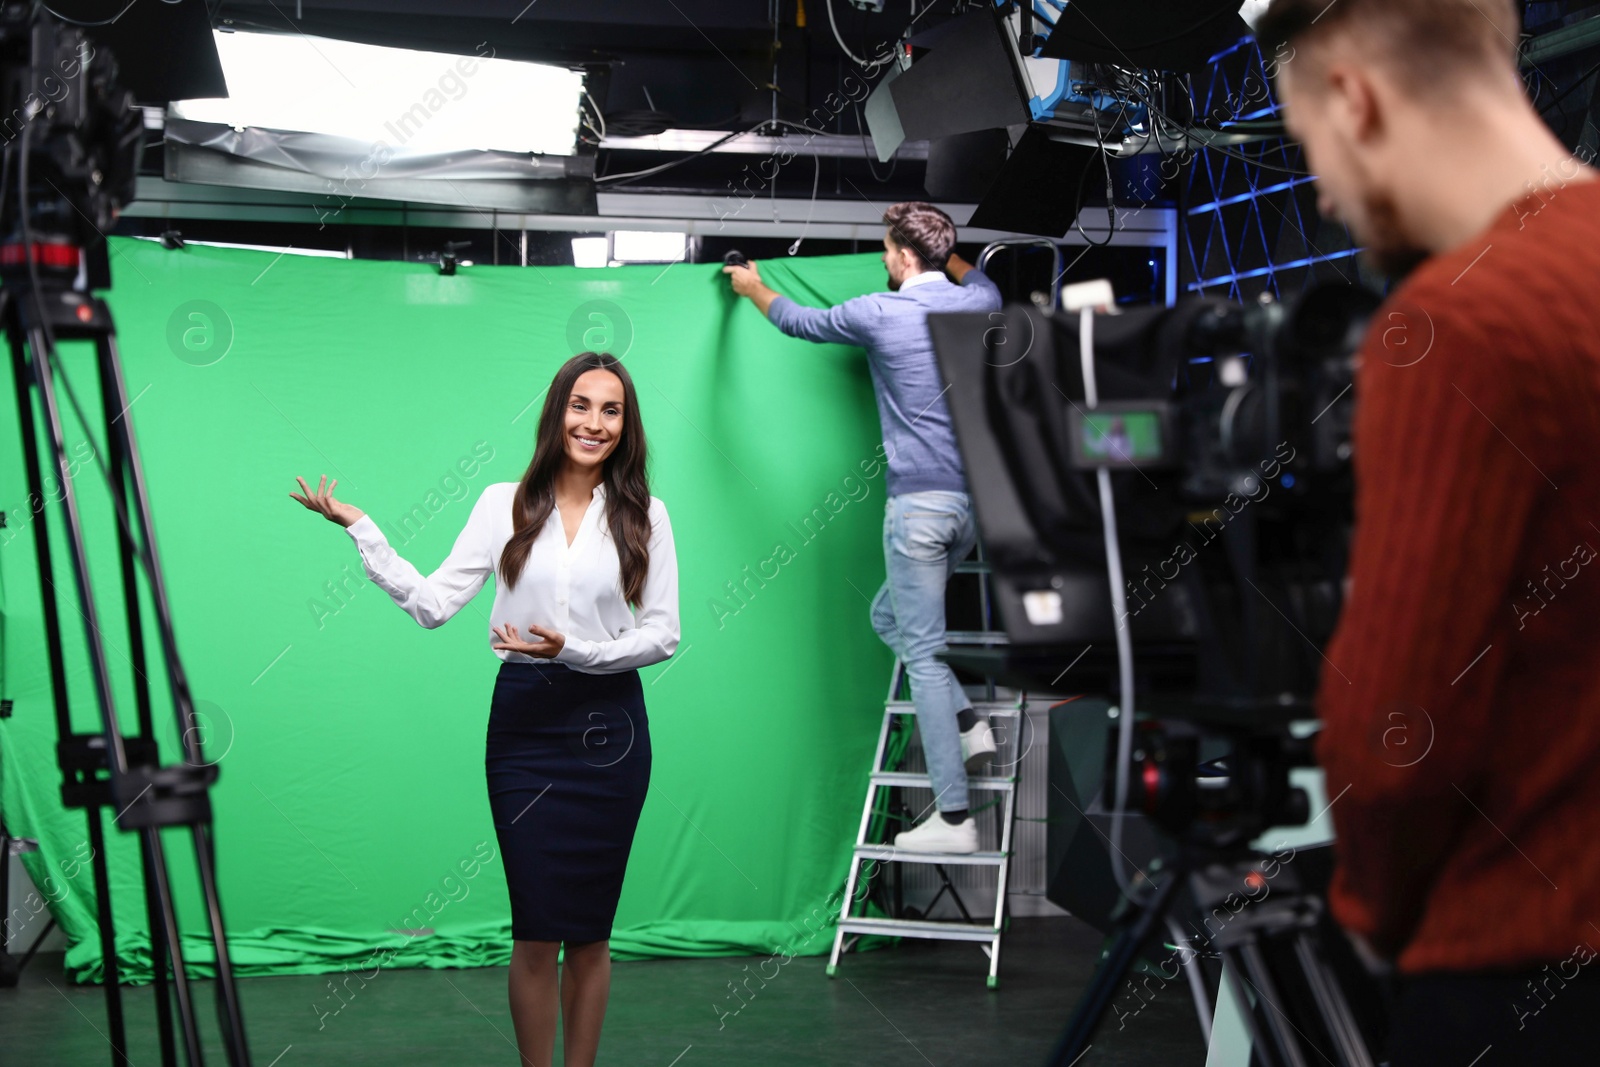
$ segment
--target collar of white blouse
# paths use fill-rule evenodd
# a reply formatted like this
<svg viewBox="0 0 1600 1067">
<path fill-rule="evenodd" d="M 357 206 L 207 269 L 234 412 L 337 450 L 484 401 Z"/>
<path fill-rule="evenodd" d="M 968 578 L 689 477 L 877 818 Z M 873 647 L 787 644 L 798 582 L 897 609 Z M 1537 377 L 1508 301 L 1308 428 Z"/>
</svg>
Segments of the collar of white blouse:
<svg viewBox="0 0 1600 1067">
<path fill-rule="evenodd" d="M 561 545 L 566 550 L 576 549 L 578 540 L 583 534 L 583 530 L 590 522 L 591 516 L 595 514 L 597 504 L 603 509 L 605 497 L 605 484 L 601 482 L 595 486 L 590 502 L 586 509 L 571 543 L 567 542 L 564 528 L 559 531 Z M 555 513 L 559 514 L 559 505 L 552 502 Z"/>
<path fill-rule="evenodd" d="M 603 501 L 606 494 L 606 489 L 604 481 L 596 485 L 592 492 L 591 501 Z"/>
</svg>

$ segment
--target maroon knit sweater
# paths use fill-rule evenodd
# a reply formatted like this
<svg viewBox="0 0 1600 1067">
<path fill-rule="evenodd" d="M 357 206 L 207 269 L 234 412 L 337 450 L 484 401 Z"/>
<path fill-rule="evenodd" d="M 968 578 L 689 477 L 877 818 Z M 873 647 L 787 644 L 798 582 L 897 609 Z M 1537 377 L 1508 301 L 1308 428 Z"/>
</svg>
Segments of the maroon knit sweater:
<svg viewBox="0 0 1600 1067">
<path fill-rule="evenodd" d="M 1600 946 L 1600 181 L 1565 181 L 1554 171 L 1545 186 L 1508 206 L 1485 232 L 1419 267 L 1382 305 L 1366 337 L 1356 381 L 1354 534 L 1348 599 L 1327 655 L 1318 698 L 1324 729 L 1318 744 L 1336 831 L 1336 873 L 1330 896 L 1335 917 L 1409 973 L 1518 967 L 1568 959 L 1580 945 Z"/>
</svg>

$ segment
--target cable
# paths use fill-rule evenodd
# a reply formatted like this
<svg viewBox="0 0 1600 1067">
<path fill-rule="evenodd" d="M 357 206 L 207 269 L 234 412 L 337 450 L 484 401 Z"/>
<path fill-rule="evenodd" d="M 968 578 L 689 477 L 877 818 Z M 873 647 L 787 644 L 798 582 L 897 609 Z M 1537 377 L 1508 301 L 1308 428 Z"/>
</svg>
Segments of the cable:
<svg viewBox="0 0 1600 1067">
<path fill-rule="evenodd" d="M 788 253 L 791 257 L 796 254 L 808 231 L 810 222 L 814 213 L 820 177 L 820 155 L 814 155 L 814 176 L 810 207 L 807 218 L 802 228 L 802 234 L 788 247 Z M 774 180 L 774 189 L 776 184 Z"/>
<path fill-rule="evenodd" d="M 1542 116 L 1556 107 L 1568 96 L 1585 84 L 1591 76 L 1600 70 L 1600 63 L 1587 70 L 1576 79 L 1573 84 L 1556 95 L 1549 103 L 1538 109 L 1538 113 Z M 1559 136 L 1563 143 L 1567 138 L 1573 116 L 1562 112 L 1561 117 L 1561 128 Z M 1541 90 L 1544 82 L 1541 78 Z"/>
<path fill-rule="evenodd" d="M 29 122 L 24 127 L 19 148 L 18 179 L 19 226 L 22 236 L 24 258 L 27 264 L 31 290 L 45 342 L 39 351 L 32 352 L 35 376 L 41 380 L 55 373 L 57 342 L 45 303 L 39 276 L 32 228 L 28 218 L 27 198 L 30 142 L 35 123 Z M 104 460 L 102 451 L 96 448 L 89 422 L 77 398 L 64 365 L 58 368 L 61 386 L 89 441 L 96 465 L 109 488 L 113 482 Z M 129 543 L 135 547 L 137 559 L 144 568 L 147 578 L 152 572 L 152 563 L 147 556 L 148 546 L 138 541 L 119 495 L 113 490 L 111 497 L 117 519 Z M 9 175 L 9 146 L 5 173 Z M 109 238 L 102 234 L 101 239 L 109 246 Z"/>
<path fill-rule="evenodd" d="M 653 109 L 629 109 L 612 112 L 605 120 L 606 133 L 614 133 L 619 137 L 639 137 L 659 134 L 675 127 L 674 117 L 669 113 Z"/>
<path fill-rule="evenodd" d="M 864 153 L 864 158 L 872 178 L 880 184 L 886 183 L 893 177 L 898 164 L 898 145 L 890 158 L 888 172 L 880 177 L 877 172 L 873 160 L 875 149 L 869 142 L 868 133 L 858 104 L 851 102 L 858 121 L 858 133 L 862 142 Z"/>
<path fill-rule="evenodd" d="M 1600 63 L 1588 69 L 1576 79 L 1574 83 L 1555 96 L 1550 102 L 1538 110 L 1542 114 L 1554 107 L 1569 95 L 1583 85 L 1587 79 L 1600 70 Z"/>
<path fill-rule="evenodd" d="M 760 133 L 772 126 L 790 127 L 815 135 L 825 135 L 826 131 L 816 129 L 790 120 L 780 119 L 776 120 L 765 120 L 748 129 L 735 131 L 682 158 L 639 171 L 595 177 L 594 181 L 598 184 L 619 183 L 661 172 L 706 154 L 722 144 L 741 136 Z"/>
<path fill-rule="evenodd" d="M 801 130 L 814 135 L 827 135 L 827 131 L 813 128 L 802 123 L 782 119 L 769 120 L 769 124 L 790 127 Z"/>
<path fill-rule="evenodd" d="M 895 58 L 893 52 L 879 60 L 865 60 L 856 56 L 845 43 L 837 25 L 834 9 L 834 0 L 824 0 L 828 13 L 829 20 L 833 35 L 840 48 L 852 62 L 870 72 L 890 62 Z"/>
<path fill-rule="evenodd" d="M 639 171 L 598 177 L 593 180 L 597 184 L 616 184 L 659 173 L 695 159 L 708 153 L 724 143 L 759 129 L 759 125 L 749 130 L 742 130 L 731 132 L 708 145 L 682 158 Z"/>
<path fill-rule="evenodd" d="M 1314 177 L 1313 172 L 1267 163 L 1257 157 L 1252 156 L 1227 146 L 1206 144 L 1202 143 L 1202 147 L 1211 150 L 1223 153 L 1264 169 L 1299 177 Z"/>
<path fill-rule="evenodd" d="M 87 27 L 98 27 L 112 24 L 122 17 L 138 0 L 129 0 L 122 9 L 109 18 L 101 21 L 90 21 L 73 19 L 56 11 L 47 2 L 40 5 L 53 16 L 68 24 Z"/>
<path fill-rule="evenodd" d="M 736 112 L 717 120 L 697 123 L 675 122 L 673 128 L 691 130 L 709 130 L 722 129 L 739 122 L 743 119 L 742 113 Z"/>
<path fill-rule="evenodd" d="M 1116 635 L 1119 672 L 1120 703 L 1116 782 L 1110 836 L 1112 870 L 1120 890 L 1132 900 L 1133 894 L 1124 865 L 1127 861 L 1121 846 L 1128 787 L 1128 768 L 1131 757 L 1135 710 L 1132 642 L 1129 626 L 1123 571 L 1109 468 L 1101 464 L 1096 470 L 1113 612 L 1118 624 Z M 1093 353 L 1093 307 L 1085 307 L 1080 312 L 1079 346 L 1086 407 L 1091 411 L 1099 405 Z"/>
<path fill-rule="evenodd" d="M 44 361 L 47 374 L 51 356 L 56 350 L 56 339 L 43 298 L 34 251 L 31 227 L 28 220 L 27 203 L 29 149 L 34 123 L 29 121 L 24 128 L 20 148 L 18 183 L 19 224 L 23 236 L 24 258 L 28 266 L 33 298 L 39 315 L 41 327 L 47 339 L 47 350 Z"/>
<path fill-rule="evenodd" d="M 597 131 L 591 124 L 590 129 L 602 139 L 606 136 L 606 121 L 600 109 L 586 88 L 582 90 L 582 98 L 587 101 L 596 121 L 600 124 Z"/>
<path fill-rule="evenodd" d="M 1094 163 L 1093 157 L 1087 163 L 1079 179 L 1076 207 L 1073 224 L 1083 237 L 1087 245 L 1093 247 L 1105 247 L 1110 245 L 1113 239 L 1115 230 L 1115 207 L 1114 192 L 1109 163 L 1109 154 L 1102 144 L 1099 151 L 1105 167 L 1107 188 L 1108 236 L 1103 242 L 1095 242 L 1083 228 L 1081 220 L 1084 198 L 1084 184 Z M 1090 114 L 1094 121 L 1097 141 L 1103 141 L 1098 124 L 1098 114 L 1093 106 L 1091 97 Z"/>
<path fill-rule="evenodd" d="M 1226 145 L 1208 143 L 1199 133 L 1223 133 L 1227 131 L 1212 130 L 1194 125 L 1195 111 L 1192 91 L 1185 82 L 1185 100 L 1189 103 L 1189 123 L 1181 123 L 1156 106 L 1153 97 L 1144 100 L 1148 112 L 1177 133 L 1169 135 L 1182 139 L 1182 149 L 1188 150 L 1191 141 L 1197 142 L 1200 148 L 1216 151 L 1267 170 L 1302 177 L 1314 176 L 1309 171 L 1270 163 Z"/>
</svg>

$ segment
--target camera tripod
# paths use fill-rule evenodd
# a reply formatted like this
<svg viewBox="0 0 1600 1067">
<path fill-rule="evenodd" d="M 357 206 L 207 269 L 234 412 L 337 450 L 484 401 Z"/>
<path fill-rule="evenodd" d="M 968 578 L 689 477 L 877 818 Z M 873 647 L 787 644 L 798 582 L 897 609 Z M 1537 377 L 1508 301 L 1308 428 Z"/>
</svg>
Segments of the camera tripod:
<svg viewBox="0 0 1600 1067">
<path fill-rule="evenodd" d="M 1317 928 L 1322 916 L 1322 899 L 1306 891 L 1290 860 L 1279 862 L 1253 850 L 1186 844 L 1170 867 L 1161 880 L 1142 903 L 1124 896 L 1116 918 L 1117 930 L 1073 1016 L 1047 1062 L 1054 1067 L 1067 1067 L 1085 1052 L 1142 946 L 1166 919 L 1179 887 L 1189 884 L 1205 930 L 1200 936 L 1224 962 L 1223 972 L 1238 1003 L 1258 1061 L 1265 1067 L 1306 1067 L 1315 1062 L 1347 1067 L 1372 1067 L 1374 1062 L 1355 1016 L 1325 951 Z M 1170 959 L 1176 979 L 1182 953 L 1195 951 L 1181 945 Z"/>
<path fill-rule="evenodd" d="M 0 314 L 11 355 L 30 502 L 37 502 L 34 534 L 65 806 L 85 809 L 94 883 L 113 1067 L 129 1063 L 121 996 L 102 810 L 109 807 L 119 828 L 139 834 L 163 1066 L 175 1066 L 175 1044 L 167 973 L 169 962 L 187 1064 L 200 1067 L 203 1057 L 161 828 L 184 826 L 190 828 L 215 957 L 218 1015 L 230 1065 L 244 1067 L 250 1063 L 218 894 L 209 794 L 219 770 L 204 759 L 191 691 L 179 657 L 168 597 L 159 565 L 147 489 L 128 413 L 130 400 L 117 353 L 110 313 L 102 299 L 69 287 L 59 268 L 77 259 L 80 249 L 33 233 L 21 247 L 8 243 L 0 260 Z M 109 466 L 106 472 L 118 524 L 118 549 L 139 730 L 124 734 L 114 701 L 106 646 L 91 585 L 87 551 L 73 480 L 69 472 L 56 387 L 57 338 L 95 343 Z M 57 586 L 54 582 L 49 519 L 32 394 L 36 390 L 65 518 L 65 534 L 100 718 L 99 731 L 75 732 L 71 723 Z M 177 719 L 183 763 L 159 766 L 134 555 L 144 565 Z M 67 383 L 67 394 L 86 430 L 89 422 Z"/>
</svg>

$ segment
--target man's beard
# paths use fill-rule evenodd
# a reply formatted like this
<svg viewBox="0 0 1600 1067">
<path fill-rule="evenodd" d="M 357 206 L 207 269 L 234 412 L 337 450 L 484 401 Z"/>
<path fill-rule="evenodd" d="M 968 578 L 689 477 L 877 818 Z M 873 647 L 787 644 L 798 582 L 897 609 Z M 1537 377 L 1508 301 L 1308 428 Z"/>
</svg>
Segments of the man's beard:
<svg viewBox="0 0 1600 1067">
<path fill-rule="evenodd" d="M 886 272 L 888 277 L 887 284 L 889 291 L 898 291 L 900 287 L 900 281 L 894 277 L 892 273 Z"/>
<path fill-rule="evenodd" d="M 1371 192 L 1363 196 L 1367 233 L 1355 236 L 1365 245 L 1365 253 L 1370 263 L 1390 280 L 1398 282 L 1433 254 L 1408 234 L 1392 197 L 1386 193 Z"/>
</svg>

